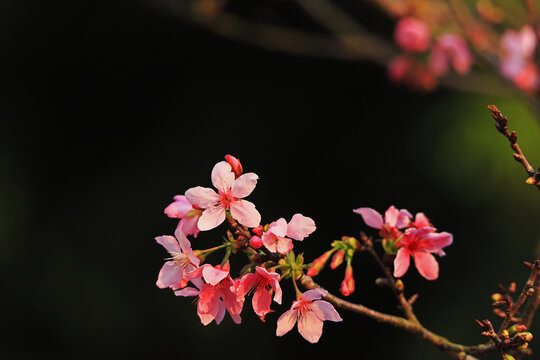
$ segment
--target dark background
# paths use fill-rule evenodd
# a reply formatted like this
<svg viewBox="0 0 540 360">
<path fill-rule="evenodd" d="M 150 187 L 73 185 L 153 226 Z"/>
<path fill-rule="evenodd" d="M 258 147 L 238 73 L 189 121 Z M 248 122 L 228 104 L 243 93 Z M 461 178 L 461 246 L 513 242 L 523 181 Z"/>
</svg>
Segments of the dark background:
<svg viewBox="0 0 540 360">
<path fill-rule="evenodd" d="M 512 159 L 508 146 L 493 128 L 486 106 L 494 102 L 510 117 L 520 136 L 520 143 L 534 164 L 540 162 L 539 126 L 523 99 L 479 96 L 441 89 L 429 94 L 414 93 L 387 81 L 385 69 L 370 63 L 311 58 L 268 51 L 223 39 L 137 1 L 54 1 L 4 0 L 0 5 L 1 72 L 0 133 L 0 266 L 3 286 L 0 325 L 0 353 L 2 358 L 177 358 L 253 357 L 272 360 L 278 357 L 341 358 L 351 353 L 357 358 L 446 359 L 436 348 L 402 331 L 341 310 L 343 323 L 325 323 L 322 340 L 313 346 L 302 339 L 295 329 L 280 339 L 275 336 L 275 323 L 294 298 L 287 283 L 282 305 L 261 324 L 247 299 L 239 327 L 227 315 L 221 325 L 201 326 L 192 299 L 178 298 L 154 285 L 166 252 L 152 238 L 173 232 L 177 222 L 162 213 L 174 196 L 193 186 L 210 186 L 210 170 L 227 153 L 240 158 L 246 171 L 256 172 L 261 179 L 249 199 L 257 205 L 265 223 L 300 212 L 315 219 L 318 231 L 295 247 L 310 261 L 327 249 L 332 240 L 370 230 L 351 209 L 366 206 L 382 211 L 392 204 L 415 213 L 423 210 L 441 231 L 453 232 L 455 242 L 440 261 L 440 279 L 430 283 L 411 268 L 404 278 L 407 295 L 420 294 L 414 308 L 426 327 L 459 343 L 474 344 L 485 342 L 473 320 L 487 317 L 496 323 L 489 300 L 498 283 L 524 282 L 528 274 L 521 261 L 534 259 L 540 238 L 538 190 L 524 185 L 524 172 Z M 355 256 L 356 292 L 349 298 L 385 312 L 397 313 L 391 293 L 372 284 L 379 273 L 368 256 Z M 193 239 L 193 248 L 206 248 L 220 243 L 223 227 Z M 325 272 L 316 280 L 337 294 L 344 269 Z M 233 258 L 233 272 L 241 267 L 243 259 Z"/>
</svg>

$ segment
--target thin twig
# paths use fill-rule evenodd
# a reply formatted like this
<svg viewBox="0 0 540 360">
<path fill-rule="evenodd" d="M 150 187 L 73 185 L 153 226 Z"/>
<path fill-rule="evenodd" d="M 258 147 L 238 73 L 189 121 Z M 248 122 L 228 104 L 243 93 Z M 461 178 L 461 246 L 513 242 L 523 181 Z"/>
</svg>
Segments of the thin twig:
<svg viewBox="0 0 540 360">
<path fill-rule="evenodd" d="M 508 127 L 508 121 L 507 117 L 503 115 L 495 105 L 489 105 L 488 107 L 495 122 L 496 129 L 504 136 L 507 138 L 510 143 L 510 146 L 515 153 L 513 155 L 515 160 L 521 164 L 525 169 L 528 175 L 527 184 L 531 184 L 535 185 L 540 191 L 540 171 L 535 171 L 534 169 L 526 158 L 517 141 L 517 135 L 516 131 L 509 132 Z"/>
</svg>

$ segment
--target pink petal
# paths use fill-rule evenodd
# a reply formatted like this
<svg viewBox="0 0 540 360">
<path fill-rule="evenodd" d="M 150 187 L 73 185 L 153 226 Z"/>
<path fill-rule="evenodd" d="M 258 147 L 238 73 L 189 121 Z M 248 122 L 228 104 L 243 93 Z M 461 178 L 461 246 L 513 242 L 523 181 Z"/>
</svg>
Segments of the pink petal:
<svg viewBox="0 0 540 360">
<path fill-rule="evenodd" d="M 198 224 L 199 216 L 191 216 L 189 217 L 185 217 L 181 219 L 178 225 L 178 227 L 182 230 L 185 235 L 192 235 L 196 238 L 199 232 Z"/>
<path fill-rule="evenodd" d="M 203 209 L 213 206 L 219 202 L 219 196 L 213 189 L 199 186 L 188 189 L 184 194 L 189 202 Z"/>
<path fill-rule="evenodd" d="M 291 239 L 284 237 L 277 237 L 276 242 L 277 247 L 276 248 L 277 252 L 282 254 L 286 254 L 292 250 L 294 246 Z"/>
<path fill-rule="evenodd" d="M 218 269 L 210 265 L 204 266 L 204 267 L 202 271 L 202 275 L 205 281 L 209 284 L 214 286 L 224 279 L 229 275 L 229 272 L 224 270 Z"/>
<path fill-rule="evenodd" d="M 396 207 L 392 205 L 386 210 L 384 218 L 384 223 L 385 223 L 393 227 L 396 227 L 397 220 L 400 212 L 399 211 Z"/>
<path fill-rule="evenodd" d="M 175 236 L 179 244 L 182 251 L 184 252 L 189 249 L 190 251 L 191 249 L 191 245 L 189 241 L 186 237 L 183 232 L 180 228 L 177 228 L 175 231 Z"/>
<path fill-rule="evenodd" d="M 176 195 L 174 198 L 176 201 L 170 204 L 165 208 L 164 212 L 168 217 L 173 218 L 180 218 L 185 217 L 187 213 L 193 209 L 192 204 L 188 201 L 186 197 L 182 195 Z"/>
<path fill-rule="evenodd" d="M 235 176 L 230 165 L 225 161 L 221 161 L 215 165 L 212 171 L 211 175 L 211 179 L 214 186 L 216 188 L 221 192 L 227 192 L 232 186 L 235 179 Z"/>
<path fill-rule="evenodd" d="M 311 343 L 316 343 L 320 338 L 322 334 L 323 326 L 323 321 L 316 316 L 314 312 L 308 311 L 303 314 L 298 320 L 298 331 L 305 339 Z"/>
<path fill-rule="evenodd" d="M 253 308 L 255 312 L 258 316 L 264 316 L 270 312 L 270 307 L 272 299 L 270 292 L 264 288 L 260 287 L 255 292 L 253 295 L 252 302 Z"/>
<path fill-rule="evenodd" d="M 271 224 L 268 231 L 269 232 L 277 236 L 278 237 L 283 237 L 287 236 L 287 223 L 285 219 L 281 218 Z"/>
<path fill-rule="evenodd" d="M 236 285 L 236 287 L 235 291 L 238 297 L 239 296 L 245 296 L 252 288 L 255 284 L 258 277 L 256 274 L 252 273 L 248 273 L 241 278 Z"/>
<path fill-rule="evenodd" d="M 161 245 L 172 255 L 173 253 L 177 253 L 181 252 L 181 249 L 179 245 L 178 240 L 174 237 L 169 235 L 165 235 L 163 236 L 159 236 L 155 238 L 156 242 Z"/>
<path fill-rule="evenodd" d="M 316 228 L 315 223 L 311 218 L 304 216 L 300 214 L 295 214 L 287 225 L 287 236 L 300 241 L 314 232 Z"/>
<path fill-rule="evenodd" d="M 290 331 L 294 326 L 296 324 L 298 311 L 294 310 L 288 310 L 280 316 L 277 322 L 276 336 L 282 336 Z"/>
<path fill-rule="evenodd" d="M 261 218 L 260 213 L 256 209 L 254 204 L 248 201 L 244 200 L 235 200 L 230 205 L 231 216 L 241 224 L 247 227 L 252 228 L 259 226 Z"/>
<path fill-rule="evenodd" d="M 439 267 L 437 262 L 435 258 L 432 254 L 425 252 L 417 251 L 413 253 L 415 265 L 420 274 L 424 277 L 429 280 L 434 280 L 438 278 L 439 271 Z"/>
<path fill-rule="evenodd" d="M 326 301 L 321 300 L 315 301 L 311 304 L 312 311 L 316 314 L 319 319 L 324 320 L 339 322 L 343 320 L 333 306 L 333 305 Z"/>
<path fill-rule="evenodd" d="M 199 294 L 199 290 L 195 288 L 191 287 L 188 287 L 174 291 L 176 297 L 177 296 L 182 296 L 187 297 L 196 296 Z"/>
<path fill-rule="evenodd" d="M 198 222 L 198 228 L 202 231 L 210 230 L 220 225 L 224 221 L 226 216 L 225 212 L 225 208 L 221 206 L 214 206 L 208 208 L 204 210 Z"/>
<path fill-rule="evenodd" d="M 247 173 L 240 176 L 239 178 L 235 180 L 232 186 L 232 196 L 239 198 L 243 198 L 251 194 L 255 187 L 257 183 L 258 177 L 255 173 Z"/>
<path fill-rule="evenodd" d="M 404 275 L 408 269 L 410 264 L 410 254 L 407 248 L 402 247 L 398 251 L 397 255 L 394 261 L 394 277 L 400 277 Z"/>
<path fill-rule="evenodd" d="M 179 268 L 173 261 L 165 262 L 160 271 L 158 276 L 158 280 L 156 281 L 156 285 L 160 288 L 166 288 L 172 285 L 174 285 L 181 281 L 183 277 L 183 269 Z"/>
<path fill-rule="evenodd" d="M 380 213 L 371 208 L 362 207 L 352 211 L 361 215 L 365 223 L 369 226 L 374 228 L 381 229 L 381 228 L 383 224 L 383 219 Z"/>
<path fill-rule="evenodd" d="M 305 300 L 310 300 L 308 301 L 316 300 L 320 299 L 328 294 L 329 293 L 325 290 L 318 288 L 317 289 L 309 290 L 305 292 L 302 294 L 302 298 Z"/>
<path fill-rule="evenodd" d="M 401 209 L 397 218 L 395 226 L 399 229 L 401 229 L 408 226 L 412 217 L 412 214 L 408 211 L 404 209 Z"/>
<path fill-rule="evenodd" d="M 277 252 L 277 237 L 273 234 L 269 232 L 263 234 L 261 238 L 262 242 L 263 245 L 270 251 L 274 253 Z"/>
<path fill-rule="evenodd" d="M 421 237 L 421 238 L 418 242 L 417 248 L 424 251 L 429 252 L 439 252 L 443 248 L 452 244 L 453 240 L 453 235 L 447 232 L 438 233 L 432 232 Z"/>
</svg>

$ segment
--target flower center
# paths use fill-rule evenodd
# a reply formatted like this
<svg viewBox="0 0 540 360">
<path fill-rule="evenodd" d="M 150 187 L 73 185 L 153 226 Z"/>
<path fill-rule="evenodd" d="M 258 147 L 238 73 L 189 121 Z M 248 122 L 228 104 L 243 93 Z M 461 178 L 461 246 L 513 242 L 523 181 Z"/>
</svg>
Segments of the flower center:
<svg viewBox="0 0 540 360">
<path fill-rule="evenodd" d="M 234 197 L 232 195 L 230 190 L 225 191 L 227 192 L 219 192 L 219 201 L 225 208 L 229 208 L 231 203 L 235 201 Z"/>
</svg>

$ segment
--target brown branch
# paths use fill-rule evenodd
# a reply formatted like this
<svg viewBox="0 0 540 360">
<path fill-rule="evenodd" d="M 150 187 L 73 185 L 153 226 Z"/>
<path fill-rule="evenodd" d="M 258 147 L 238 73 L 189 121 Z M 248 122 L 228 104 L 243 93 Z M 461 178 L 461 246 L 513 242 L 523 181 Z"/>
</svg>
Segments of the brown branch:
<svg viewBox="0 0 540 360">
<path fill-rule="evenodd" d="M 516 131 L 509 132 L 508 127 L 508 121 L 507 117 L 503 115 L 495 105 L 489 105 L 488 107 L 495 122 L 496 129 L 500 133 L 507 138 L 514 153 L 513 155 L 515 160 L 521 164 L 525 169 L 529 177 L 527 179 L 525 183 L 535 185 L 540 191 L 540 171 L 535 171 L 534 169 L 526 158 L 517 141 L 517 135 Z"/>
<path fill-rule="evenodd" d="M 398 316 L 382 313 L 360 304 L 353 303 L 340 298 L 330 293 L 325 296 L 325 299 L 340 308 L 354 312 L 371 318 L 379 322 L 388 324 L 397 327 L 414 334 L 438 347 L 441 350 L 457 358 L 464 360 L 474 360 L 473 355 L 485 356 L 495 350 L 496 346 L 492 343 L 482 344 L 471 346 L 467 346 L 454 343 L 445 338 L 430 331 L 422 326 L 418 321 L 414 321 Z M 301 284 L 307 289 L 321 288 L 322 287 L 315 283 L 311 277 L 304 275 L 300 280 Z"/>
<path fill-rule="evenodd" d="M 401 308 L 408 319 L 414 322 L 419 323 L 419 322 L 412 308 L 412 303 L 415 301 L 410 301 L 406 299 L 404 295 L 403 290 L 398 287 L 394 278 L 388 266 L 385 265 L 383 261 L 373 247 L 371 239 L 367 237 L 363 232 L 360 237 L 364 245 L 364 250 L 369 252 L 370 254 L 375 260 L 383 272 L 388 282 L 389 287 L 391 287 L 399 303 Z"/>
</svg>

